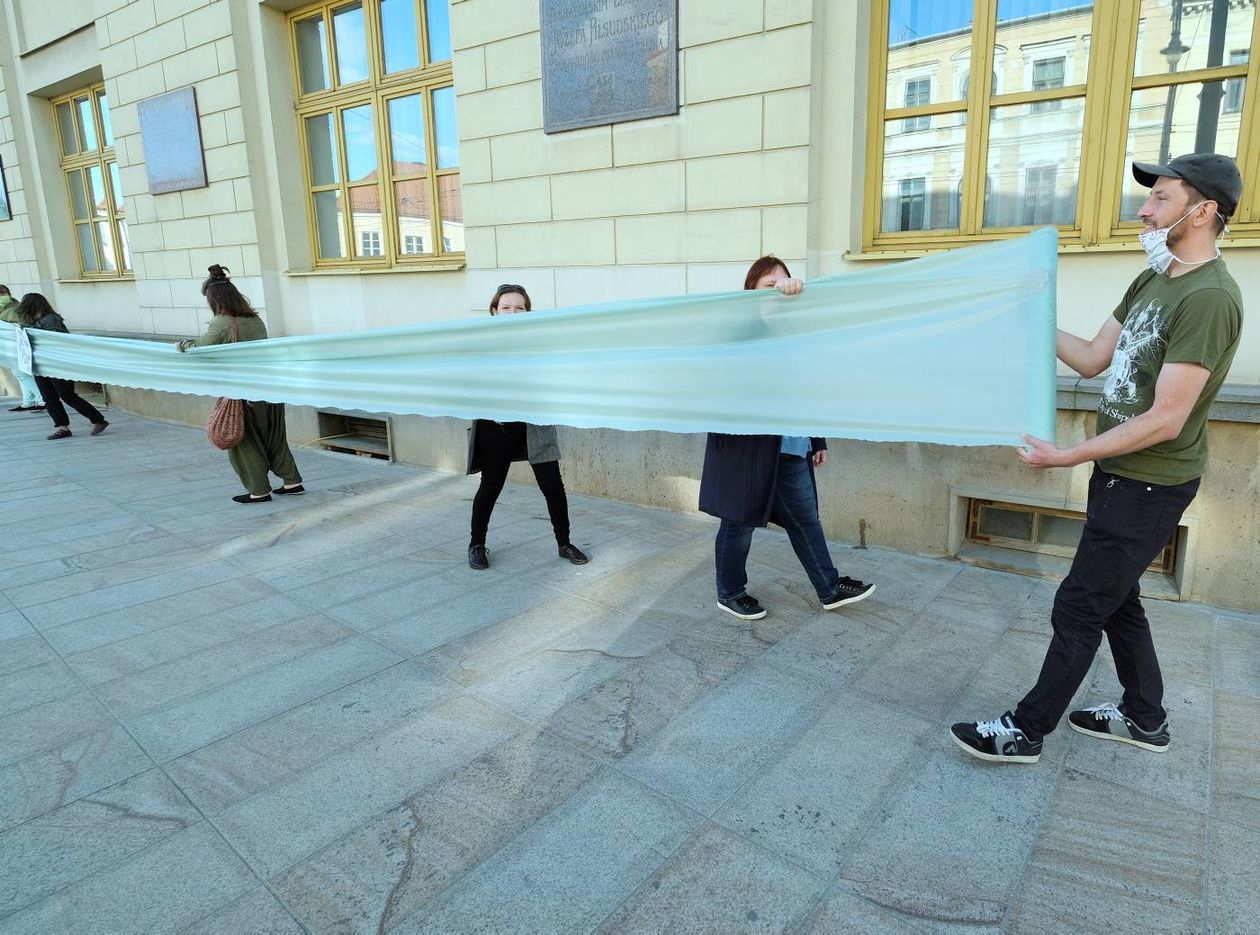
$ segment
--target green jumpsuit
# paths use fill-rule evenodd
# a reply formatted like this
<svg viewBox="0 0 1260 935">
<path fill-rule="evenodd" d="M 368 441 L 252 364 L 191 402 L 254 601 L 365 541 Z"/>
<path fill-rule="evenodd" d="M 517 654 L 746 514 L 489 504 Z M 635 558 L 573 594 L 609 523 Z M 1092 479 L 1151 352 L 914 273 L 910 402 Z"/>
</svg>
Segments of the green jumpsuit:
<svg viewBox="0 0 1260 935">
<path fill-rule="evenodd" d="M 268 471 L 282 479 L 286 485 L 300 484 L 302 480 L 287 441 L 284 405 L 263 401 L 244 401 L 245 434 L 241 443 L 228 451 L 230 463 L 250 495 L 259 496 L 271 493 Z M 206 332 L 193 342 L 196 346 L 206 346 L 233 342 L 232 315 L 215 315 Z M 267 339 L 266 325 L 259 317 L 239 316 L 237 322 L 240 342 Z"/>
</svg>

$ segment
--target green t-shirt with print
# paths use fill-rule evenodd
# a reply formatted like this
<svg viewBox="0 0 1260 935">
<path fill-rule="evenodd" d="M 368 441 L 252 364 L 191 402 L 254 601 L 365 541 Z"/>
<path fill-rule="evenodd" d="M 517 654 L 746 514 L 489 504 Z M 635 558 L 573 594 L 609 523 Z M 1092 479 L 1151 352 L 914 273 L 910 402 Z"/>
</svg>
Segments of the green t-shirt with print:
<svg viewBox="0 0 1260 935">
<path fill-rule="evenodd" d="M 1189 363 L 1201 365 L 1211 372 L 1178 437 L 1135 452 L 1098 461 L 1104 471 L 1146 482 L 1164 485 L 1182 484 L 1202 475 L 1206 465 L 1208 411 L 1226 377 L 1240 339 L 1242 324 L 1241 291 L 1219 258 L 1174 278 L 1148 270 L 1138 276 L 1113 314 L 1123 326 L 1098 408 L 1097 429 L 1099 434 L 1149 410 L 1154 402 L 1156 382 L 1164 364 Z"/>
</svg>

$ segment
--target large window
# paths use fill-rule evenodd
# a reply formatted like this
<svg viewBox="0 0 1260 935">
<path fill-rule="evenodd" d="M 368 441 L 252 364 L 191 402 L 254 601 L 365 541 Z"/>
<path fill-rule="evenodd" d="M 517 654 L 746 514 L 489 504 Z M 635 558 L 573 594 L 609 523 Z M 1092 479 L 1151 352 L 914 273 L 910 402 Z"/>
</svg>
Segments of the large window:
<svg viewBox="0 0 1260 935">
<path fill-rule="evenodd" d="M 1162 161 L 1187 152 L 1214 151 L 1237 157 L 1245 183 L 1243 199 L 1230 224 L 1235 237 L 1260 235 L 1260 104 L 1253 90 L 1260 67 L 1246 51 L 1260 43 L 1255 0 L 1119 0 L 1108 4 L 1077 0 L 877 0 L 873 10 L 871 95 L 864 247 L 874 251 L 942 247 L 1008 235 L 1045 223 L 1059 226 L 1063 243 L 1085 245 L 1133 240 L 1137 211 L 1147 193 L 1130 178 L 1130 161 Z M 935 91 L 936 101 L 922 98 L 918 82 Z"/>
<path fill-rule="evenodd" d="M 103 85 L 94 85 L 52 101 L 73 232 L 81 275 L 86 278 L 116 278 L 132 274 L 124 215 L 124 204 L 115 153 L 108 101 Z"/>
<path fill-rule="evenodd" d="M 291 15 L 295 71 L 313 253 L 317 266 L 418 266 L 462 260 L 465 245 L 452 71 L 448 0 L 356 0 L 307 7 Z"/>
</svg>

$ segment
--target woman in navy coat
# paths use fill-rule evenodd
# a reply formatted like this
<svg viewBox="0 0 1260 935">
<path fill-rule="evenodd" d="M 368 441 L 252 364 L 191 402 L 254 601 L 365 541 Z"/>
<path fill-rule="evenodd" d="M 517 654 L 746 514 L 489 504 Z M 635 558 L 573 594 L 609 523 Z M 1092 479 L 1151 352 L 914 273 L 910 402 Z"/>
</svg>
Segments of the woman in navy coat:
<svg viewBox="0 0 1260 935">
<path fill-rule="evenodd" d="M 722 519 L 715 541 L 715 560 L 719 608 L 742 619 L 761 619 L 767 612 L 747 591 L 746 563 L 754 529 L 774 522 L 783 527 L 824 608 L 830 610 L 866 599 L 876 586 L 839 575 L 831 559 L 819 519 L 814 469 L 826 462 L 826 439 L 771 435 L 708 434 L 700 491 L 699 509 Z M 804 283 L 791 277 L 785 263 L 770 255 L 756 260 L 746 275 L 745 289 L 777 289 L 785 295 L 800 294 Z"/>
</svg>

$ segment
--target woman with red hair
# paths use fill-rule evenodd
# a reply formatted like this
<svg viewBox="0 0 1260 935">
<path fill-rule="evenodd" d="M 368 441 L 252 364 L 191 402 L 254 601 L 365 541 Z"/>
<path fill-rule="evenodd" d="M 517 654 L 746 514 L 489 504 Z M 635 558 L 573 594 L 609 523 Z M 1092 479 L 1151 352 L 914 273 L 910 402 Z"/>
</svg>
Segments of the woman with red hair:
<svg viewBox="0 0 1260 935">
<path fill-rule="evenodd" d="M 746 564 L 754 529 L 773 522 L 783 527 L 824 608 L 830 610 L 866 599 L 876 586 L 839 574 L 832 561 L 819 520 L 814 470 L 826 462 L 826 439 L 773 435 L 737 435 L 709 433 L 700 489 L 700 510 L 722 519 L 715 541 L 718 607 L 744 620 L 765 618 L 767 612 L 747 591 Z M 801 280 L 792 278 L 784 261 L 768 254 L 753 263 L 746 276 L 744 289 L 775 289 L 787 296 L 798 295 L 805 287 Z"/>
</svg>

